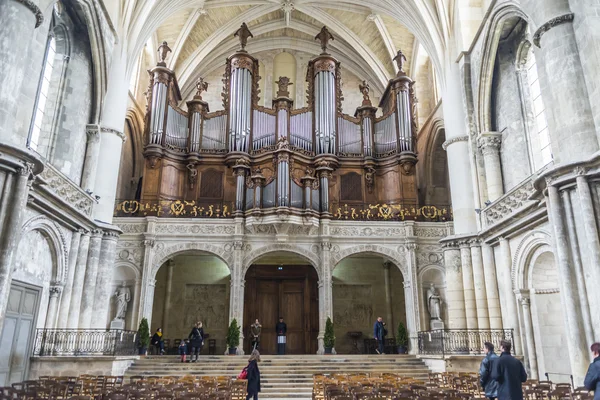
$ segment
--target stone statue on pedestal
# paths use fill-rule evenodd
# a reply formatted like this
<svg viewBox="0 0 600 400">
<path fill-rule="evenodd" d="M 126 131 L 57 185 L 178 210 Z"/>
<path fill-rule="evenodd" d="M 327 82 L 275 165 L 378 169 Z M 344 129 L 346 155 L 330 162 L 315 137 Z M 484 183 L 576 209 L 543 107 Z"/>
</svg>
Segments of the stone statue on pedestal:
<svg viewBox="0 0 600 400">
<path fill-rule="evenodd" d="M 131 299 L 131 295 L 129 287 L 127 287 L 125 282 L 123 282 L 122 286 L 118 288 L 115 294 L 117 301 L 117 311 L 115 319 L 124 320 L 126 315 L 127 309 L 128 304 Z"/>
<path fill-rule="evenodd" d="M 430 316 L 430 330 L 442 329 L 445 327 L 441 318 L 441 308 L 442 300 L 440 295 L 438 291 L 433 283 L 431 283 L 430 287 L 427 291 L 427 306 Z"/>
</svg>

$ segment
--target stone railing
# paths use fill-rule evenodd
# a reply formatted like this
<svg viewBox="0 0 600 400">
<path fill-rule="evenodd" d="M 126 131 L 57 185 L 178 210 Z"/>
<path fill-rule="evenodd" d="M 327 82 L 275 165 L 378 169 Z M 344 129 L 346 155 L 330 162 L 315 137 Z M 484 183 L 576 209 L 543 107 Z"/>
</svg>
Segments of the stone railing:
<svg viewBox="0 0 600 400">
<path fill-rule="evenodd" d="M 80 187 L 63 175 L 63 174 L 50 164 L 46 164 L 42 173 L 38 176 L 41 180 L 45 188 L 56 195 L 67 204 L 79 212 L 89 217 L 91 217 L 95 200 Z"/>
<path fill-rule="evenodd" d="M 510 217 L 517 211 L 527 204 L 528 201 L 535 191 L 534 184 L 534 176 L 531 176 L 520 184 L 504 195 L 482 211 L 483 223 L 484 227 L 489 227 L 505 219 Z"/>
</svg>

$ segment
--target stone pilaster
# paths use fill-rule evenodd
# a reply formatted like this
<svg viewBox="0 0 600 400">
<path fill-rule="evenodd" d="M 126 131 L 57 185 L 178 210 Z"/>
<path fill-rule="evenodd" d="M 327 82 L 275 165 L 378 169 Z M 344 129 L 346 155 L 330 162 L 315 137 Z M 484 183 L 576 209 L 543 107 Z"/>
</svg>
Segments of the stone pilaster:
<svg viewBox="0 0 600 400">
<path fill-rule="evenodd" d="M 119 236 L 119 232 L 108 230 L 104 232 L 102 238 L 97 271 L 94 299 L 92 327 L 102 329 L 108 326 L 109 320 L 110 300 L 112 296 L 112 280 L 114 267 L 114 263 L 116 258 L 116 247 Z"/>
<path fill-rule="evenodd" d="M 461 258 L 461 253 L 456 243 L 452 242 L 443 242 L 444 254 L 444 260 L 446 276 L 446 282 L 447 288 L 446 292 L 448 313 L 448 329 L 467 329 L 465 307 Z"/>
<path fill-rule="evenodd" d="M 416 354 L 418 349 L 417 343 L 418 341 L 418 333 L 421 329 L 420 321 L 419 292 L 419 287 L 417 275 L 417 243 L 406 243 L 405 248 L 407 253 L 406 256 L 408 275 L 404 281 L 407 329 L 410 341 L 409 353 Z"/>
<path fill-rule="evenodd" d="M 462 273 L 465 309 L 466 321 L 466 328 L 470 330 L 478 328 L 477 321 L 477 309 L 475 297 L 475 293 L 473 272 L 471 252 L 470 244 L 472 240 L 461 240 L 459 244 L 460 246 L 461 267 Z"/>
<path fill-rule="evenodd" d="M 129 329 L 134 330 L 138 328 L 140 318 L 140 304 L 142 285 L 142 279 L 136 279 L 133 293 L 131 318 L 130 320 Z"/>
<path fill-rule="evenodd" d="M 585 238 L 582 242 L 582 251 L 587 254 L 589 263 L 583 270 L 585 277 L 585 281 L 590 310 L 600 310 L 600 292 L 595 284 L 600 281 L 600 242 L 598 230 L 597 219 L 594 209 L 591 190 L 584 171 L 577 171 L 577 176 L 576 180 L 577 186 L 577 191 L 582 217 L 582 223 L 585 234 Z M 594 337 L 600 337 L 600 313 L 596 312 L 591 312 L 591 322 Z"/>
<path fill-rule="evenodd" d="M 27 138 L 27 125 L 15 131 L 16 122 L 15 117 L 18 113 L 18 109 L 22 104 L 22 98 L 18 97 L 22 94 L 22 86 L 30 61 L 30 46 L 32 42 L 31 38 L 35 36 L 34 31 L 43 21 L 43 15 L 41 10 L 33 1 L 3 0 L 0 4 L 0 37 L 4 41 L 0 48 L 0 86 L 2 93 L 0 97 L 0 138 L 16 146 L 25 146 Z M 3 314 L 0 314 L 0 321 L 3 321 Z"/>
<path fill-rule="evenodd" d="M 98 161 L 100 149 L 100 125 L 87 125 L 86 130 L 87 139 L 86 152 L 83 169 L 81 187 L 85 190 L 93 192 L 98 165 Z"/>
<path fill-rule="evenodd" d="M 90 329 L 92 321 L 98 269 L 100 253 L 101 249 L 103 232 L 100 230 L 94 230 L 91 235 L 89 248 L 87 258 L 85 274 L 81 300 L 81 305 L 79 319 L 79 329 Z"/>
<path fill-rule="evenodd" d="M 530 305 L 530 298 L 526 295 L 521 295 L 520 301 L 523 318 L 526 343 L 526 361 L 529 368 L 529 377 L 532 379 L 539 379 L 539 376 L 537 366 L 537 358 L 535 346 L 531 312 Z"/>
<path fill-rule="evenodd" d="M 324 354 L 324 343 L 323 341 L 325 330 L 326 321 L 329 316 L 333 322 L 333 302 L 332 298 L 333 294 L 332 285 L 331 250 L 332 244 L 327 240 L 323 240 L 321 243 L 321 273 L 319 283 L 319 323 L 318 346 L 318 354 Z M 335 354 L 335 348 L 331 351 Z"/>
<path fill-rule="evenodd" d="M 483 155 L 487 187 L 488 199 L 493 202 L 499 198 L 504 194 L 500 156 L 501 140 L 502 136 L 500 133 L 492 132 L 487 132 L 479 135 L 478 142 L 478 146 Z"/>
<path fill-rule="evenodd" d="M 387 261 L 383 263 L 384 283 L 385 296 L 386 306 L 386 320 L 388 324 L 392 329 L 390 332 L 390 336 L 394 336 L 394 323 L 392 305 L 392 291 L 390 273 L 390 269 L 393 265 L 391 262 Z"/>
<path fill-rule="evenodd" d="M 523 0 L 520 5 L 533 22 L 532 26 L 534 50 L 536 55 L 542 97 L 546 112 L 554 159 L 555 163 L 566 164 L 586 157 L 599 150 L 598 141 L 586 82 L 573 25 L 574 15 L 570 9 L 568 0 L 545 0 L 542 7 L 538 0 Z M 569 132 L 568 140 L 564 140 L 564 132 Z"/>
<path fill-rule="evenodd" d="M 56 321 L 59 303 L 60 297 L 62 290 L 62 286 L 51 286 L 49 289 L 49 296 L 48 309 L 46 317 L 45 328 L 48 329 L 54 329 L 56 326 Z"/>
<path fill-rule="evenodd" d="M 481 244 L 478 240 L 473 240 L 470 245 L 473 275 L 474 289 L 477 318 L 477 325 L 478 329 L 486 330 L 491 328 L 490 327 L 486 285 L 483 262 L 483 258 Z"/>
<path fill-rule="evenodd" d="M 490 329 L 502 329 L 503 325 L 498 290 L 494 252 L 493 248 L 485 243 L 482 247 L 484 278 L 488 308 L 488 312 L 490 325 Z"/>
<path fill-rule="evenodd" d="M 578 301 L 578 297 L 572 272 L 572 264 L 569 252 L 569 242 L 563 208 L 558 188 L 549 183 L 547 188 L 548 198 L 549 217 L 554 233 L 554 247 L 558 269 L 560 290 L 564 312 L 566 332 L 568 337 L 567 344 L 569 350 L 570 362 L 576 386 L 580 386 L 586 373 L 589 359 L 584 330 L 581 325 L 582 318 Z"/>
<path fill-rule="evenodd" d="M 138 323 L 143 318 L 147 318 L 149 324 L 151 323 L 153 299 L 154 298 L 155 276 L 153 269 L 154 257 L 156 242 L 154 235 L 146 234 L 146 238 L 143 242 L 144 246 L 144 261 L 142 273 L 142 278 L 140 292 L 140 297 L 138 313 Z M 154 226 L 156 222 L 154 217 L 149 223 L 147 231 L 152 233 L 154 230 Z"/>
<path fill-rule="evenodd" d="M 513 341 L 514 354 L 522 354 L 521 338 L 520 333 L 516 296 L 514 292 L 512 281 L 512 257 L 509 242 L 506 238 L 499 238 L 500 254 L 499 262 L 497 266 L 497 275 L 498 283 L 501 299 L 503 298 L 502 317 L 504 325 L 504 329 L 513 329 L 514 334 Z"/>
<path fill-rule="evenodd" d="M 71 301 L 74 277 L 76 268 L 77 258 L 81 241 L 83 230 L 78 230 L 73 233 L 69 253 L 67 269 L 65 282 L 60 304 L 58 315 L 57 328 L 66 328 L 69 314 L 69 310 Z"/>
<path fill-rule="evenodd" d="M 87 260 L 90 242 L 91 234 L 89 231 L 84 231 L 81 235 L 80 243 L 78 248 L 72 287 L 68 316 L 66 326 L 69 329 L 74 329 L 78 328 L 81 305 L 81 301 L 83 290 Z"/>
<path fill-rule="evenodd" d="M 163 312 L 161 326 L 165 335 L 169 325 L 168 323 L 169 319 L 168 317 L 171 300 L 172 288 L 173 273 L 174 265 L 174 260 L 170 259 L 167 263 L 167 280 L 165 290 L 165 297 L 163 303 Z"/>
</svg>

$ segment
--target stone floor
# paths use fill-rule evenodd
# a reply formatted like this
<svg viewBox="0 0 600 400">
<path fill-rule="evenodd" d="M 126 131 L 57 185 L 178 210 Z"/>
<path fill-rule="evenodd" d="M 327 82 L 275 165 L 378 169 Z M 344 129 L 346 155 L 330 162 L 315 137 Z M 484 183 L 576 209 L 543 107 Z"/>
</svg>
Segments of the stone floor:
<svg viewBox="0 0 600 400">
<path fill-rule="evenodd" d="M 261 398 L 278 399 L 312 399 L 312 383 L 314 374 L 327 373 L 391 372 L 417 378 L 427 378 L 429 370 L 425 364 L 414 356 L 408 355 L 334 355 L 328 356 L 306 355 L 288 355 L 284 356 L 263 356 L 259 367 L 261 371 Z M 199 363 L 180 363 L 178 356 L 149 356 L 135 362 L 126 372 L 126 378 L 135 375 L 179 375 L 236 376 L 247 363 L 247 356 L 201 356 Z"/>
</svg>

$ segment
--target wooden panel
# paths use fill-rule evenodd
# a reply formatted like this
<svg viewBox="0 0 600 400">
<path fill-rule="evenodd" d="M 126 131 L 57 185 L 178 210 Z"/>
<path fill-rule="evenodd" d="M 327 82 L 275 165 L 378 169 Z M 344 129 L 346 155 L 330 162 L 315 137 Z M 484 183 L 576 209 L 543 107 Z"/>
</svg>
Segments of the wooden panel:
<svg viewBox="0 0 600 400">
<path fill-rule="evenodd" d="M 281 287 L 282 293 L 280 301 L 281 316 L 283 317 L 287 325 L 287 344 L 286 353 L 291 354 L 301 354 L 305 353 L 305 341 L 304 334 L 305 330 L 304 321 L 304 282 L 299 280 L 291 280 L 281 282 Z"/>
<path fill-rule="evenodd" d="M 265 280 L 258 280 L 256 292 L 256 309 L 257 317 L 261 320 L 264 325 L 261 335 L 261 349 L 266 354 L 276 354 L 276 338 L 275 325 L 278 320 L 279 296 L 279 284 L 277 281 Z"/>
</svg>

